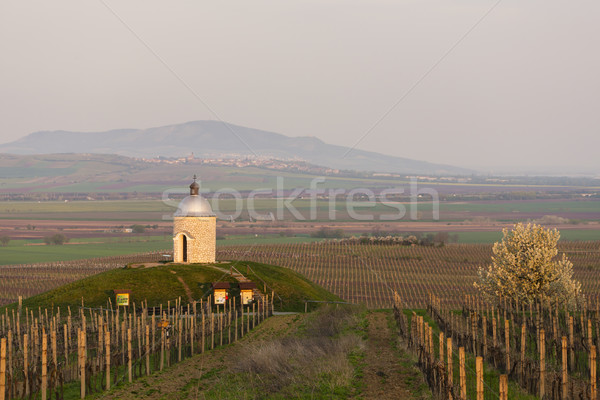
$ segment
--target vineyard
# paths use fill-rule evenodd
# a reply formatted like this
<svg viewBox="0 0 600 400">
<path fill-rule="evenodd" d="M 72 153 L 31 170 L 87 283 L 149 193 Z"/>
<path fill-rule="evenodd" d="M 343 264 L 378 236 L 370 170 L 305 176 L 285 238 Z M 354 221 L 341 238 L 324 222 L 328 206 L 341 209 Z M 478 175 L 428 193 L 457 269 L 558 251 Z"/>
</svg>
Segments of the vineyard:
<svg viewBox="0 0 600 400">
<path fill-rule="evenodd" d="M 461 307 L 463 294 L 475 295 L 477 290 L 473 286 L 478 268 L 489 264 L 491 256 L 491 246 L 483 244 L 454 244 L 441 247 L 427 246 L 407 246 L 392 244 L 352 244 L 328 241 L 324 242 L 257 245 L 222 246 L 217 249 L 217 260 L 252 261 L 290 268 L 347 301 L 366 304 L 369 308 L 391 308 L 393 304 L 393 292 L 397 291 L 408 308 L 425 308 L 429 291 L 440 295 L 446 305 Z M 157 262 L 162 260 L 164 252 L 141 254 L 72 261 L 23 265 L 9 265 L 0 267 L 0 305 L 14 303 L 20 296 L 26 298 L 101 272 L 122 267 L 133 262 Z M 566 254 L 574 265 L 574 277 L 581 282 L 584 294 L 593 297 L 600 293 L 600 242 L 559 242 L 559 251 Z"/>
<path fill-rule="evenodd" d="M 556 400 L 569 399 L 597 399 L 597 350 L 600 345 L 600 302 L 584 302 L 577 311 L 570 312 L 552 301 L 544 300 L 525 304 L 509 299 L 502 299 L 497 306 L 486 304 L 482 299 L 471 296 L 464 296 L 462 310 L 458 313 L 442 305 L 443 301 L 434 295 L 429 295 L 426 312 L 416 312 L 405 307 L 399 295 L 395 294 L 394 312 L 400 336 L 409 349 L 418 357 L 418 363 L 434 395 L 441 399 L 496 399 L 539 398 Z"/>
<path fill-rule="evenodd" d="M 218 260 L 245 260 L 288 267 L 347 301 L 366 304 L 369 308 L 391 308 L 393 304 L 393 292 L 397 291 L 407 308 L 424 308 L 427 303 L 428 293 L 435 293 L 443 298 L 446 305 L 460 307 L 464 294 L 477 294 L 473 286 L 479 266 L 488 266 L 491 258 L 491 245 L 461 244 L 440 247 L 428 246 L 410 246 L 383 244 L 352 244 L 330 241 L 324 242 L 297 244 L 231 246 L 218 248 L 217 256 Z M 600 293 L 600 242 L 560 242 L 559 253 L 566 253 L 574 265 L 574 277 L 581 282 L 584 294 L 594 296 Z"/>
<path fill-rule="evenodd" d="M 153 252 L 121 256 L 107 257 L 92 259 L 78 260 L 48 263 L 39 263 L 23 265 L 4 265 L 0 267 L 0 306 L 16 302 L 19 297 L 26 298 L 48 291 L 89 276 L 117 268 L 121 268 L 126 265 L 133 262 L 155 262 L 162 261 L 164 252 Z"/>
<path fill-rule="evenodd" d="M 149 307 L 143 303 L 141 307 L 97 309 L 82 307 L 72 314 L 70 308 L 49 313 L 47 309 L 30 310 L 23 308 L 2 314 L 0 325 L 1 348 L 0 365 L 0 398 L 19 398 L 64 399 L 67 393 L 77 393 L 66 397 L 83 398 L 88 394 L 104 391 L 121 382 L 152 374 L 174 363 L 218 346 L 235 342 L 272 313 L 272 302 L 268 296 L 263 296 L 249 306 L 242 306 L 237 298 L 231 298 L 221 306 L 212 306 L 210 295 L 208 299 L 182 304 L 181 299 L 156 307 Z"/>
</svg>

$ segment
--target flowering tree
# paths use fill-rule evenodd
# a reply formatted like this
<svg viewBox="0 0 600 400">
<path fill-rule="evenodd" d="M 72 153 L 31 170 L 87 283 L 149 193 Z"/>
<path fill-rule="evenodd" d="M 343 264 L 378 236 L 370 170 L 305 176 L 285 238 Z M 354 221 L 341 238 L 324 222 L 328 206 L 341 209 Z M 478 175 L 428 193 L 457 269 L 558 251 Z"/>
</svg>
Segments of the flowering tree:
<svg viewBox="0 0 600 400">
<path fill-rule="evenodd" d="M 516 299 L 520 301 L 531 302 L 544 298 L 554 302 L 572 304 L 576 301 L 580 293 L 580 283 L 572 279 L 572 264 L 563 253 L 560 259 L 556 257 L 558 253 L 557 245 L 560 235 L 557 229 L 551 230 L 535 224 L 523 224 L 519 223 L 511 230 L 503 229 L 503 241 L 494 243 L 493 250 L 492 262 L 488 269 L 481 267 L 478 272 L 478 280 L 474 285 L 486 296 L 494 299 L 505 297 Z"/>
</svg>

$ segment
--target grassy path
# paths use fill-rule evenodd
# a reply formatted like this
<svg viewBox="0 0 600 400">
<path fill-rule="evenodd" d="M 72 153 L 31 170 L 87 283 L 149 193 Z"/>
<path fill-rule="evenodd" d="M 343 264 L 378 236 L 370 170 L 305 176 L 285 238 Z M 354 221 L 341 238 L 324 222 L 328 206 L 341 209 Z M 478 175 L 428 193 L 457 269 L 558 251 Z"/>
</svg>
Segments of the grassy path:
<svg viewBox="0 0 600 400">
<path fill-rule="evenodd" d="M 425 382 L 421 373 L 414 364 L 413 360 L 397 346 L 397 342 L 392 313 L 383 311 L 372 312 L 367 315 L 368 325 L 368 335 L 365 360 L 363 398 L 383 400 L 388 399 L 431 399 L 431 393 Z"/>
<path fill-rule="evenodd" d="M 100 399 L 144 399 L 148 400 L 155 399 L 204 399 L 203 390 L 211 387 L 218 382 L 243 355 L 243 348 L 256 341 L 286 334 L 298 324 L 294 315 L 270 317 L 239 341 L 231 345 L 215 349 L 176 364 L 160 373 L 156 373 L 148 377 L 138 379 L 131 384 L 119 387 L 93 398 Z M 235 394 L 231 396 L 223 392 L 221 399 L 236 398 Z M 235 393 L 235 387 L 230 387 L 231 391 Z"/>
<path fill-rule="evenodd" d="M 92 398 L 99 399 L 149 400 L 218 399 L 278 399 L 291 398 L 289 393 L 265 392 L 253 390 L 248 388 L 260 389 L 265 382 L 258 382 L 267 376 L 255 375 L 243 375 L 245 379 L 257 379 L 256 383 L 239 381 L 240 375 L 236 374 L 236 366 L 246 358 L 248 351 L 256 344 L 275 341 L 298 334 L 298 329 L 305 325 L 311 314 L 298 314 L 271 317 L 239 341 L 231 345 L 217 348 L 174 365 L 164 371 L 112 389 L 109 393 L 102 393 Z M 308 391 L 298 388 L 297 398 L 302 399 L 375 399 L 379 400 L 394 399 L 431 399 L 431 394 L 413 360 L 397 346 L 397 338 L 391 313 L 387 311 L 367 312 L 366 317 L 368 325 L 365 337 L 362 376 L 358 377 L 357 390 L 335 395 L 326 391 Z M 298 384 L 311 386 L 310 382 L 297 382 Z M 279 383 L 273 380 L 270 385 Z"/>
</svg>

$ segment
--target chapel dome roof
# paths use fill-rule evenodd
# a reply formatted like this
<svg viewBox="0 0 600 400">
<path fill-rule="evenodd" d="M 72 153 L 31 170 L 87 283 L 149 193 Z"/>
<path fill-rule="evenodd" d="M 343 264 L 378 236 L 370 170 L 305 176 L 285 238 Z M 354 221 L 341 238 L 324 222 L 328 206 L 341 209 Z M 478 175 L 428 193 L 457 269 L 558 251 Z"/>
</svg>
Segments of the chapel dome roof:
<svg viewBox="0 0 600 400">
<path fill-rule="evenodd" d="M 215 216 L 209 203 L 206 199 L 199 195 L 189 195 L 182 200 L 179 204 L 178 208 L 174 215 L 176 217 L 211 217 Z"/>
<path fill-rule="evenodd" d="M 201 196 L 199 194 L 199 185 L 196 181 L 196 175 L 193 176 L 194 181 L 190 186 L 190 195 L 186 197 L 180 202 L 177 210 L 174 215 L 176 217 L 215 217 L 209 202 Z"/>
</svg>

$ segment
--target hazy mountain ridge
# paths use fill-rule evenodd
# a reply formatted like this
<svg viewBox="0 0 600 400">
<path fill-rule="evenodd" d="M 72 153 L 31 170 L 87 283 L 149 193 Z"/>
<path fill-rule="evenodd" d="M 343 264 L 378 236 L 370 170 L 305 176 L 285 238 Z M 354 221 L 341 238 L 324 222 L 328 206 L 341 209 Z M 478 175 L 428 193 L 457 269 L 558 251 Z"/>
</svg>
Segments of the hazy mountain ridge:
<svg viewBox="0 0 600 400">
<path fill-rule="evenodd" d="M 125 156 L 153 158 L 158 156 L 173 157 L 186 156 L 193 152 L 196 157 L 221 155 L 240 156 L 260 156 L 284 159 L 301 159 L 313 164 L 340 169 L 389 172 L 412 174 L 471 174 L 473 170 L 354 149 L 345 156 L 349 147 L 328 144 L 315 137 L 289 137 L 281 134 L 214 121 L 194 121 L 185 123 L 145 129 L 121 129 L 99 132 L 42 131 L 33 133 L 13 142 L 0 145 L 0 153 L 23 154 L 78 153 L 116 154 Z"/>
</svg>

